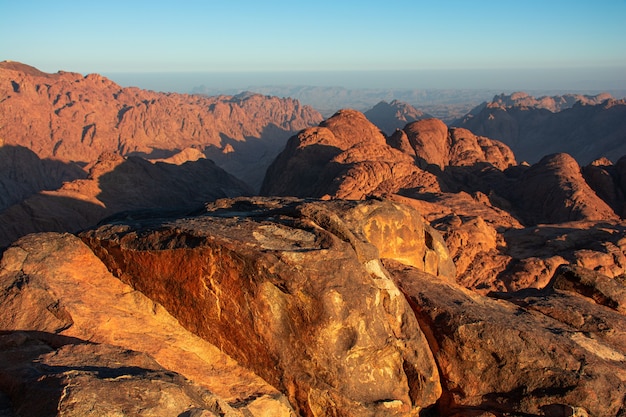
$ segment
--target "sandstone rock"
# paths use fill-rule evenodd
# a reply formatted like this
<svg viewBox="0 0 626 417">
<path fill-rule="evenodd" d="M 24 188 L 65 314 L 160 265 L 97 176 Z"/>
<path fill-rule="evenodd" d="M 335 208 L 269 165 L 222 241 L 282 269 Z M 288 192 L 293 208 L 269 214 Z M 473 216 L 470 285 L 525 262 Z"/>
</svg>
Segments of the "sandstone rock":
<svg viewBox="0 0 626 417">
<path fill-rule="evenodd" d="M 232 408 L 208 391 L 174 373 L 164 369 L 146 355 L 111 345 L 94 344 L 78 339 L 37 332 L 16 331 L 0 333 L 0 386 L 11 398 L 12 407 L 17 415 L 74 417 L 113 415 L 132 415 L 167 416 L 178 415 L 243 417 L 242 413 Z"/>
<path fill-rule="evenodd" d="M 509 301 L 488 299 L 414 269 L 386 260 L 383 265 L 389 270 L 400 289 L 405 293 L 427 336 L 442 376 L 443 393 L 437 409 L 440 415 L 472 415 L 481 411 L 505 415 L 563 415 L 564 407 L 571 411 L 600 416 L 617 416 L 623 413 L 626 402 L 626 351 L 624 341 L 626 317 L 583 300 L 579 302 L 584 316 L 593 323 L 592 317 L 605 317 L 608 328 L 600 325 L 594 329 L 588 326 L 583 330 L 549 315 L 538 314 L 539 309 L 523 308 Z M 569 297 L 553 293 L 554 298 L 567 305 Z M 604 335 L 607 328 L 613 329 L 613 335 Z"/>
<path fill-rule="evenodd" d="M 396 191 L 400 188 L 420 184 L 437 184 L 436 180 L 416 166 L 412 158 L 388 145 L 384 136 L 363 114 L 352 110 L 342 110 L 316 128 L 306 129 L 290 139 L 285 149 L 276 159 L 268 169 L 261 191 L 262 195 L 281 195 L 305 197 L 321 197 L 325 195 L 347 199 L 362 199 L 369 195 L 382 195 Z"/>
<path fill-rule="evenodd" d="M 77 394 L 113 398 L 115 390 L 132 392 L 134 382 L 142 395 L 130 397 L 129 410 L 142 406 L 141 398 L 147 399 L 143 406 L 161 407 L 151 401 L 167 401 L 169 389 L 179 392 L 210 390 L 226 405 L 241 412 L 247 410 L 257 417 L 267 416 L 268 409 L 278 416 L 291 416 L 290 406 L 277 390 L 224 354 L 216 347 L 185 330 L 163 307 L 112 276 L 98 258 L 75 236 L 49 233 L 30 235 L 21 239 L 4 253 L 0 266 L 0 327 L 12 341 L 15 337 L 26 340 L 14 346 L 13 355 L 26 355 L 27 362 L 19 365 L 24 368 L 39 355 L 51 353 L 53 361 L 64 353 L 54 350 L 68 343 L 49 345 L 55 340 L 71 339 L 82 346 L 88 341 L 89 347 L 82 353 L 76 354 L 73 348 L 67 353 L 65 362 L 51 377 L 59 387 L 58 395 L 63 391 L 63 384 L 76 385 Z M 117 379 L 131 378 L 122 387 L 99 380 L 92 375 L 101 365 L 87 362 L 91 356 L 112 362 L 119 359 Z M 140 358 L 150 370 L 140 371 L 123 357 L 129 354 Z M 5 377 L 21 370 L 11 370 L 11 358 L 6 356 L 1 371 Z M 150 379 L 134 377 L 154 370 L 155 389 L 150 391 Z M 31 357 L 29 346 L 41 343 L 45 345 Z M 20 382 L 29 386 L 43 373 Z M 157 388 L 159 378 L 170 388 Z M 31 402 L 34 394 L 30 393 L 22 399 Z M 175 372 L 193 381 L 185 383 Z M 73 374 L 79 379 L 62 382 Z M 59 401 L 59 395 L 44 398 Z M 20 336 L 18 331 L 26 331 L 26 336 Z M 124 403 L 113 406 L 123 409 Z"/>
<path fill-rule="evenodd" d="M 441 241 L 414 211 L 386 202 L 371 200 L 365 202 L 333 201 L 323 202 L 270 199 L 219 200 L 203 214 L 188 219 L 121 218 L 81 236 L 119 278 L 163 305 L 188 329 L 215 344 L 285 393 L 300 415 L 409 415 L 434 403 L 439 396 L 439 377 L 426 341 L 404 298 L 393 284 L 379 260 L 381 253 L 432 272 L 450 277 L 452 265 Z"/>
<path fill-rule="evenodd" d="M 441 169 L 448 165 L 449 159 L 448 151 L 451 145 L 447 126 L 441 121 L 437 119 L 427 119 L 409 124 L 403 129 L 406 133 L 410 143 L 415 152 L 416 156 L 424 161 L 428 164 L 432 164 L 437 166 Z"/>
<path fill-rule="evenodd" d="M 556 271 L 550 283 L 550 287 L 556 289 L 574 292 L 593 299 L 597 303 L 606 306 L 622 313 L 626 313 L 626 286 L 618 281 L 589 269 L 575 266 L 565 265 L 561 265 Z"/>
<path fill-rule="evenodd" d="M 448 166 L 470 166 L 484 162 L 488 163 L 502 170 L 516 164 L 514 155 L 506 145 L 490 139 L 476 136 L 466 129 L 450 129 L 441 121 L 437 119 L 427 119 L 408 124 L 404 129 L 416 156 L 426 164 L 433 164 L 442 170 Z"/>
<path fill-rule="evenodd" d="M 556 223 L 577 220 L 586 220 L 617 219 L 618 217 L 608 205 L 598 197 L 585 181 L 577 162 L 570 156 L 566 154 L 553 154 L 545 157 L 538 163 L 526 170 L 519 179 L 516 190 L 512 191 L 510 200 L 514 200 L 517 205 L 519 215 L 529 224 L 543 223 Z"/>
<path fill-rule="evenodd" d="M 557 268 L 563 263 L 595 270 L 609 278 L 616 278 L 626 273 L 626 240 L 624 236 L 624 223 L 620 221 L 580 221 L 568 223 L 545 225 L 507 230 L 503 235 L 506 242 L 505 253 L 512 257 L 508 273 L 502 276 L 504 287 L 511 291 L 517 291 L 526 288 L 542 288 L 548 285 Z"/>
</svg>

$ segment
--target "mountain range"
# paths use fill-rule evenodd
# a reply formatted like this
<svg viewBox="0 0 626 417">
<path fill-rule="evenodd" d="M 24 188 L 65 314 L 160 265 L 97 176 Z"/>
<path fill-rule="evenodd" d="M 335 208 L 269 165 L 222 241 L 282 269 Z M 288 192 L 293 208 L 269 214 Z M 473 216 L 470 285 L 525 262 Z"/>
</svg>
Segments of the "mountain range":
<svg viewBox="0 0 626 417">
<path fill-rule="evenodd" d="M 569 154 L 582 164 L 587 164 L 602 157 L 615 161 L 626 153 L 626 100 L 617 100 L 607 94 L 600 94 L 595 96 L 569 95 L 535 98 L 523 93 L 495 96 L 491 102 L 481 104 L 464 117 L 451 124 L 466 128 L 476 133 L 500 140 L 509 145 L 519 159 L 532 163 L 536 162 L 545 155 L 557 152 L 564 152 Z"/>
<path fill-rule="evenodd" d="M 0 64 L 0 248 L 0 415 L 81 416 L 87 415 L 270 416 L 623 416 L 626 407 L 626 151 L 619 156 L 624 102 L 602 95 L 534 98 L 526 94 L 500 95 L 451 125 L 400 101 L 381 101 L 368 112 L 344 108 L 327 117 L 293 99 L 247 93 L 217 97 L 160 93 L 120 87 L 104 77 L 63 72 L 48 74 L 18 62 Z M 534 146 L 533 159 L 519 157 L 513 145 L 469 127 L 476 120 L 520 126 L 519 132 L 551 132 L 550 145 L 519 135 Z M 597 132 L 587 150 L 588 163 L 556 146 L 582 145 L 582 132 Z"/>
</svg>

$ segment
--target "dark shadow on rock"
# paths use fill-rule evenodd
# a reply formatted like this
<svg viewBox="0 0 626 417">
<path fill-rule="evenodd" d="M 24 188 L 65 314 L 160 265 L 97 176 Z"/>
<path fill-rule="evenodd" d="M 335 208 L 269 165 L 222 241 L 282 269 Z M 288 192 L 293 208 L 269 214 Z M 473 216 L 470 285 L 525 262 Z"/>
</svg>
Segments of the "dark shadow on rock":
<svg viewBox="0 0 626 417">
<path fill-rule="evenodd" d="M 181 165 L 176 165 L 159 162 L 153 163 L 137 157 L 129 157 L 113 170 L 100 176 L 99 181 L 100 192 L 97 197 L 107 208 L 109 214 L 121 211 L 153 208 L 164 209 L 186 209 L 195 208 L 205 203 L 221 198 L 251 195 L 252 191 L 243 183 L 216 166 L 213 161 L 203 159 L 187 162 Z"/>
<path fill-rule="evenodd" d="M 49 159 L 41 159 L 32 151 L 26 147 L 9 145 L 0 146 L 0 211 L 5 209 L 42 190 L 53 190 L 58 188 L 65 182 L 87 177 L 87 173 L 76 164 Z"/>
<path fill-rule="evenodd" d="M 196 209 L 206 203 L 221 198 L 251 195 L 252 191 L 243 183 L 216 166 L 212 161 L 203 159 L 176 165 L 158 162 L 153 164 L 139 157 L 129 157 L 109 172 L 102 174 L 98 179 L 98 186 L 101 191 L 97 196 L 81 195 L 79 185 L 77 193 L 38 193 L 0 212 L 0 249 L 5 248 L 20 237 L 30 233 L 41 232 L 76 232 L 96 225 L 100 220 L 117 212 L 133 210 L 158 209 L 186 211 Z"/>
<path fill-rule="evenodd" d="M 340 172 L 348 170 L 351 165 L 345 164 L 332 163 L 332 159 L 344 151 L 334 146 L 317 144 L 309 145 L 300 149 L 296 149 L 298 143 L 290 140 L 285 149 L 268 168 L 260 193 L 265 196 L 276 195 L 274 196 L 286 195 L 298 197 L 320 197 L 331 192 L 330 185 Z M 288 177 L 285 173 L 289 173 Z"/>
<path fill-rule="evenodd" d="M 222 147 L 210 146 L 204 149 L 204 153 L 207 158 L 213 160 L 219 167 L 248 184 L 257 194 L 260 189 L 267 169 L 277 156 L 284 149 L 289 137 L 298 132 L 283 129 L 273 124 L 269 124 L 263 128 L 260 136 L 246 136 L 244 140 L 237 140 L 224 133 L 220 133 Z"/>
<path fill-rule="evenodd" d="M 39 416 L 44 417 L 57 415 L 57 407 L 65 386 L 64 379 L 54 375 L 59 373 L 53 369 L 45 370 L 39 363 L 39 356 L 53 352 L 65 345 L 89 343 L 81 339 L 38 331 L 0 331 L 0 390 L 5 393 L 11 402 L 13 411 L 17 415 Z"/>
<path fill-rule="evenodd" d="M 110 213 L 102 206 L 75 198 L 40 193 L 32 196 L 23 201 L 8 208 L 0 213 L 0 252 L 17 239 L 30 233 L 47 232 L 75 232 L 94 225 L 103 217 Z"/>
</svg>

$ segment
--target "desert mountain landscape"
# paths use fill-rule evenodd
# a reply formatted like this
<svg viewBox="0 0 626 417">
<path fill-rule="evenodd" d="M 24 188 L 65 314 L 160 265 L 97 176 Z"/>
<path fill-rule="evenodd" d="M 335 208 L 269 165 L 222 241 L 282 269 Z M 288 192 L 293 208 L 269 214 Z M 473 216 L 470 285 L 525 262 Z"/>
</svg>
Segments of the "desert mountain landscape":
<svg viewBox="0 0 626 417">
<path fill-rule="evenodd" d="M 605 95 L 536 97 L 526 94 L 500 95 L 450 125 L 400 101 L 382 101 L 367 112 L 343 108 L 326 117 L 294 99 L 247 93 L 224 96 L 188 95 L 123 88 L 104 77 L 65 72 L 47 74 L 25 64 L 4 61 L 0 71 L 0 416 L 86 416 L 91 415 L 291 417 L 432 416 L 520 417 L 537 416 L 626 416 L 626 102 Z"/>
</svg>

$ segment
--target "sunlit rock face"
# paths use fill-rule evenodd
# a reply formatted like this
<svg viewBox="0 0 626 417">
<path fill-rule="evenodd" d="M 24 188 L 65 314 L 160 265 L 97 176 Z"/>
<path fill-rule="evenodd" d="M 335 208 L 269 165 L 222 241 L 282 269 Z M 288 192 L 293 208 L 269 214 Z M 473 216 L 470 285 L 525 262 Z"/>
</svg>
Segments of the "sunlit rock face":
<svg viewBox="0 0 626 417">
<path fill-rule="evenodd" d="M 0 262 L 0 390 L 11 401 L 7 407 L 20 415 L 56 416 L 115 415 L 122 413 L 137 415 L 171 416 L 192 412 L 231 416 L 292 416 L 293 412 L 285 396 L 258 376 L 238 364 L 215 346 L 188 331 L 160 305 L 116 278 L 80 239 L 70 234 L 42 233 L 23 237 L 5 251 Z"/>
<path fill-rule="evenodd" d="M 623 314 L 624 286 L 606 277 L 590 276 L 581 269 L 560 268 L 547 289 L 495 294 L 489 298 L 393 261 L 385 261 L 385 266 L 409 301 L 428 338 L 440 371 L 443 393 L 438 405 L 439 415 L 579 415 L 618 416 L 623 413 L 626 396 L 625 382 L 626 378 L 626 318 Z"/>
<path fill-rule="evenodd" d="M 145 218 L 118 218 L 95 230 L 84 233 L 82 237 L 120 279 L 162 304 L 188 329 L 215 344 L 284 392 L 301 415 L 326 415 L 332 409 L 340 415 L 406 415 L 433 404 L 441 393 L 438 371 L 428 344 L 404 297 L 398 290 L 380 261 L 380 256 L 387 256 L 448 279 L 454 277 L 454 268 L 441 239 L 414 210 L 387 202 L 372 200 L 364 202 L 286 200 L 282 199 L 241 199 L 219 200 L 194 217 L 173 219 Z"/>
</svg>

